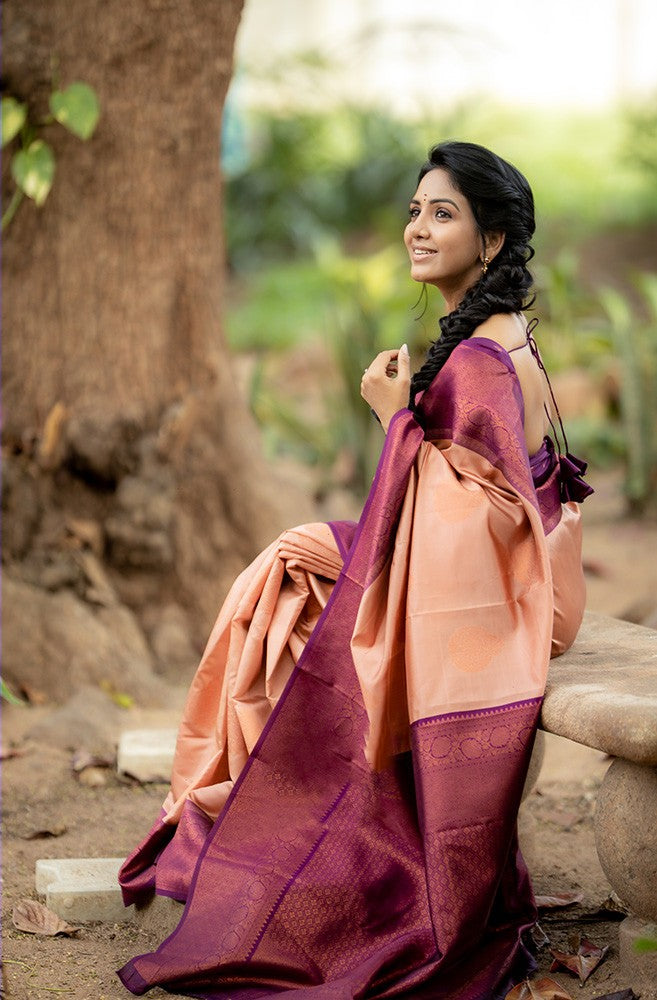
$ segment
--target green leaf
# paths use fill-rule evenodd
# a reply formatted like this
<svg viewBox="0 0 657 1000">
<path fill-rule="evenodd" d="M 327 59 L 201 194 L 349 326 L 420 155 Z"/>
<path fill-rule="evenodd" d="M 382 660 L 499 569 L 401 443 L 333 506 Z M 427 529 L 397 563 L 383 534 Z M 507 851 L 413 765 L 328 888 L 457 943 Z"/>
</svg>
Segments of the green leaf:
<svg viewBox="0 0 657 1000">
<path fill-rule="evenodd" d="M 646 937 L 638 938 L 634 943 L 634 948 L 636 952 L 643 953 L 657 951 L 657 939 Z"/>
<path fill-rule="evenodd" d="M 47 197 L 52 185 L 55 169 L 55 160 L 51 147 L 42 140 L 34 140 L 26 150 L 21 150 L 13 156 L 11 163 L 11 171 L 14 179 L 19 188 L 39 206 L 43 204 Z"/>
<path fill-rule="evenodd" d="M 24 706 L 25 702 L 14 695 L 4 680 L 5 679 L 0 679 L 0 696 L 10 704 Z"/>
<path fill-rule="evenodd" d="M 19 102 L 13 97 L 2 97 L 1 107 L 2 119 L 2 123 L 1 144 L 3 148 L 16 136 L 23 126 L 25 122 L 27 113 L 25 105 Z"/>
<path fill-rule="evenodd" d="M 50 97 L 50 109 L 55 119 L 82 140 L 87 140 L 92 136 L 98 121 L 100 110 L 99 102 L 95 91 L 88 84 L 81 82 L 73 82 L 66 90 L 53 92 Z"/>
</svg>

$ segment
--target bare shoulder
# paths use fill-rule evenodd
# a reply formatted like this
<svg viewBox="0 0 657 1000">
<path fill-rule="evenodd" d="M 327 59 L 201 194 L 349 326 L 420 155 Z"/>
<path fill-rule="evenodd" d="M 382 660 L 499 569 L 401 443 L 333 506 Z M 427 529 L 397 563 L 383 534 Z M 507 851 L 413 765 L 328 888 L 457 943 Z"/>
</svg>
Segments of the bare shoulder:
<svg viewBox="0 0 657 1000">
<path fill-rule="evenodd" d="M 527 322 L 524 316 L 518 313 L 512 314 L 497 313 L 489 317 L 473 331 L 472 337 L 483 337 L 495 341 L 507 351 L 522 346 L 526 341 L 526 332 Z"/>
</svg>

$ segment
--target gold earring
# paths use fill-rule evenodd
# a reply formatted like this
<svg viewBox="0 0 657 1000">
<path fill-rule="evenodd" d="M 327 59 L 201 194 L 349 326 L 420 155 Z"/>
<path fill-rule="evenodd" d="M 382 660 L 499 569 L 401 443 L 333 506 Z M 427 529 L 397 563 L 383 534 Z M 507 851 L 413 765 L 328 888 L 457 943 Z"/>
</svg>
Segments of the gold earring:
<svg viewBox="0 0 657 1000">
<path fill-rule="evenodd" d="M 482 276 L 485 276 L 488 270 L 488 266 L 490 262 L 489 256 L 485 256 L 483 260 L 482 267 Z"/>
</svg>

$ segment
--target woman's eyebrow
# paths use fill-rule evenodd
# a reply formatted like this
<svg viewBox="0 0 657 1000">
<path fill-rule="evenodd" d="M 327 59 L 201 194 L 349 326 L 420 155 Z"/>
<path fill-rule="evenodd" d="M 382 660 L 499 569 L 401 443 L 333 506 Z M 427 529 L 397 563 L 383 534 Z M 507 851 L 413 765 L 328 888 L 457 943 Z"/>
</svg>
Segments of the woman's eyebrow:
<svg viewBox="0 0 657 1000">
<path fill-rule="evenodd" d="M 452 205 L 457 211 L 460 211 L 458 205 L 452 200 L 448 198 L 436 198 L 429 200 L 429 204 L 448 203 Z M 420 201 L 416 199 L 411 199 L 410 204 L 413 205 L 420 205 Z"/>
</svg>

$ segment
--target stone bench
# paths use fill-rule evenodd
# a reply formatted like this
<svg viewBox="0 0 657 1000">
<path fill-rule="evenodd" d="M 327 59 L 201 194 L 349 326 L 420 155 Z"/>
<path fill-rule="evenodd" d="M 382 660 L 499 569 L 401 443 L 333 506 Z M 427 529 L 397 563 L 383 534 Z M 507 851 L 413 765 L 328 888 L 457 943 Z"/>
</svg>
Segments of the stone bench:
<svg viewBox="0 0 657 1000">
<path fill-rule="evenodd" d="M 597 853 L 603 870 L 612 888 L 632 913 L 619 927 L 620 961 L 634 988 L 641 988 L 644 1000 L 657 996 L 657 951 L 638 955 L 632 946 L 638 937 L 657 937 L 657 631 L 601 615 L 587 613 L 574 647 L 551 662 L 540 725 L 547 732 L 602 751 L 614 758 L 606 773 L 597 798 L 594 822 Z"/>
</svg>

